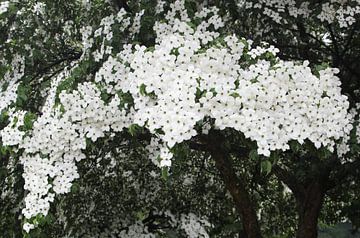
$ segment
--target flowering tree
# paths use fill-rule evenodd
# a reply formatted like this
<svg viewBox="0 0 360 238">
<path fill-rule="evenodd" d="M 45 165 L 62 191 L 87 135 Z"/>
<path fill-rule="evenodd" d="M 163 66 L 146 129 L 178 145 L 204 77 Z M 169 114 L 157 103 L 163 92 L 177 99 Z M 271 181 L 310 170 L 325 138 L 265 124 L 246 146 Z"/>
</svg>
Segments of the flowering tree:
<svg viewBox="0 0 360 238">
<path fill-rule="evenodd" d="M 358 103 L 359 94 L 358 85 L 359 73 L 357 64 L 355 59 L 359 57 L 359 24 L 358 20 L 359 6 L 359 1 L 229 1 L 216 3 L 226 7 L 234 23 L 231 27 L 235 28 L 238 33 L 252 38 L 255 42 L 266 41 L 281 49 L 280 58 L 300 60 L 309 60 L 311 65 L 316 67 L 320 64 L 331 65 L 340 69 L 339 76 L 342 83 L 342 92 L 346 94 L 353 108 Z M 304 176 L 308 179 L 312 177 L 322 178 L 322 188 L 326 187 L 326 192 L 337 191 L 342 180 L 348 175 L 358 173 L 358 162 L 351 164 L 344 169 L 341 162 L 326 164 L 331 160 L 319 161 L 309 160 L 304 168 L 304 160 L 290 159 L 286 164 L 282 164 L 282 169 L 286 168 L 287 172 L 275 167 L 274 173 L 293 190 L 294 194 L 299 202 L 298 209 L 304 211 L 301 205 L 304 199 L 304 188 L 309 187 L 309 182 L 304 182 Z M 330 171 L 330 182 L 331 186 L 325 185 L 328 178 L 328 174 L 320 175 L 308 168 L 312 166 L 322 169 L 328 167 Z M 349 159 L 358 157 L 355 136 L 349 144 L 352 151 L 345 156 Z M 286 158 L 303 158 L 303 156 L 290 155 Z"/>
<path fill-rule="evenodd" d="M 311 67 L 306 60 L 289 61 L 277 57 L 280 49 L 263 42 L 254 46 L 253 40 L 242 38 L 232 27 L 231 17 L 221 17 L 221 11 L 205 2 L 203 6 L 197 6 L 189 2 L 178 0 L 171 3 L 158 1 L 153 13 L 141 2 L 130 9 L 124 1 L 108 2 L 70 1 L 62 4 L 61 11 L 50 1 L 21 3 L 9 1 L 1 3 L 2 46 L 1 87 L 1 140 L 2 156 L 6 158 L 4 166 L 14 171 L 20 166 L 24 180 L 23 188 L 25 192 L 21 211 L 25 236 L 47 219 L 52 205 L 58 196 L 76 190 L 74 182 L 87 175 L 79 172 L 78 165 L 90 161 L 95 161 L 94 166 L 100 166 L 102 159 L 127 162 L 145 155 L 156 166 L 160 168 L 162 177 L 166 179 L 172 171 L 174 161 L 182 157 L 191 160 L 210 158 L 219 172 L 240 216 L 246 237 L 262 237 L 254 200 L 244 171 L 237 171 L 233 165 L 245 159 L 256 160 L 266 177 L 273 173 L 292 190 L 297 202 L 299 219 L 297 237 L 316 237 L 318 217 L 326 191 L 359 165 L 357 151 L 349 145 L 358 144 L 357 108 L 350 110 L 349 98 L 343 94 L 337 68 L 323 67 Z M 160 210 L 116 233 L 122 237 L 154 237 L 150 230 L 152 217 L 173 217 L 170 226 L 183 230 L 188 237 L 207 237 L 206 228 L 211 226 L 207 221 L 191 213 L 170 214 Z M 336 13 L 334 18 L 326 18 L 326 6 L 322 5 L 322 11 L 315 16 L 321 21 L 338 20 L 340 28 L 356 24 L 355 15 L 359 13 L 358 6 L 353 9 L 351 3 L 348 11 L 333 9 Z M 312 15 L 307 3 L 297 8 L 290 2 L 280 7 L 290 9 L 288 14 L 293 17 Z M 266 6 L 263 12 L 279 24 L 282 17 Z M 248 2 L 239 7 L 262 9 L 260 4 Z M 148 180 L 147 192 L 158 186 L 156 181 Z M 295 176 L 292 171 L 306 171 L 305 178 Z M 150 27 L 154 30 L 143 33 L 142 29 Z M 131 177 L 128 171 L 122 171 L 124 177 Z M 330 6 L 343 8 L 340 2 Z M 111 163 L 106 171 L 111 174 Z M 136 168 L 143 169 L 141 162 Z M 121 227 L 125 221 L 118 221 Z"/>
</svg>

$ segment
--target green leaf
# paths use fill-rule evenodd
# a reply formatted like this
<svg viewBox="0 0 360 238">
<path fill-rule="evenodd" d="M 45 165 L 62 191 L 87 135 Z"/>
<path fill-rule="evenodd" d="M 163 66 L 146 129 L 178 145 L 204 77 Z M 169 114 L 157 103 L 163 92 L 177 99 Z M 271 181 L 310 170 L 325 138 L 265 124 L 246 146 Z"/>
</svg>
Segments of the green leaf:
<svg viewBox="0 0 360 238">
<path fill-rule="evenodd" d="M 296 153 L 300 151 L 302 146 L 298 141 L 292 140 L 291 142 L 290 140 L 289 146 L 290 144 L 290 149 L 295 153 Z"/>
<path fill-rule="evenodd" d="M 2 111 L 4 112 L 0 113 L 0 126 L 3 124 L 8 124 L 9 116 L 7 112 L 6 111 Z"/>
<path fill-rule="evenodd" d="M 280 158 L 279 153 L 278 151 L 273 151 L 270 156 L 270 162 L 273 164 L 277 163 L 277 162 Z"/>
<path fill-rule="evenodd" d="M 0 166 L 0 179 L 4 179 L 7 175 L 8 172 L 6 168 L 1 168 Z"/>
<path fill-rule="evenodd" d="M 12 124 L 13 122 L 12 128 L 15 128 L 18 121 L 18 117 L 14 117 L 13 121 Z"/>
<path fill-rule="evenodd" d="M 128 93 L 125 93 L 120 90 L 120 91 L 117 92 L 117 94 L 120 100 L 120 103 L 119 108 L 121 109 L 125 107 L 125 103 L 126 104 L 129 106 L 133 105 L 134 103 L 133 104 L 133 99 L 131 94 L 127 92 Z"/>
<path fill-rule="evenodd" d="M 4 156 L 8 154 L 9 151 L 10 153 L 10 148 L 7 146 L 0 146 L 0 155 Z"/>
<path fill-rule="evenodd" d="M 27 131 L 32 129 L 33 128 L 33 124 L 37 117 L 34 113 L 28 112 L 24 115 L 24 129 Z"/>
<path fill-rule="evenodd" d="M 197 26 L 197 25 L 191 22 L 187 22 L 187 25 L 191 27 L 191 28 L 195 30 Z"/>
<path fill-rule="evenodd" d="M 147 211 L 138 211 L 136 214 L 137 219 L 139 220 L 143 220 L 147 217 L 149 212 Z"/>
<path fill-rule="evenodd" d="M 263 160 L 265 161 L 261 161 L 261 172 L 266 174 L 267 175 L 271 172 L 272 166 L 271 162 L 268 160 Z"/>
<path fill-rule="evenodd" d="M 141 84 L 140 87 L 140 94 L 144 96 L 148 95 L 147 94 L 146 91 L 146 85 L 145 84 Z"/>
<path fill-rule="evenodd" d="M 257 149 L 254 149 L 250 151 L 249 155 L 249 159 L 254 161 L 259 159 L 259 156 L 257 152 Z"/>
<path fill-rule="evenodd" d="M 325 70 L 327 68 L 329 68 L 329 63 L 325 62 L 322 63 L 318 65 L 315 65 L 314 69 L 312 70 L 315 76 L 316 75 L 318 77 L 320 77 L 320 71 Z"/>
<path fill-rule="evenodd" d="M 17 92 L 17 96 L 16 105 L 19 107 L 23 107 L 26 103 L 28 99 L 28 95 L 31 89 L 27 85 L 23 84 L 20 84 L 18 87 Z"/>
<path fill-rule="evenodd" d="M 166 181 L 168 181 L 169 175 L 169 168 L 167 167 L 163 167 L 161 173 L 162 180 L 163 179 Z"/>
<path fill-rule="evenodd" d="M 74 182 L 71 187 L 71 193 L 78 193 L 76 192 L 80 191 L 80 185 L 78 183 Z"/>
<path fill-rule="evenodd" d="M 321 147 L 318 151 L 318 155 L 321 159 L 325 159 L 329 158 L 332 154 L 332 152 L 330 152 L 327 148 L 323 147 Z"/>
<path fill-rule="evenodd" d="M 140 129 L 140 126 L 136 124 L 132 124 L 132 126 L 131 124 L 128 130 L 129 132 L 132 136 L 135 136 Z"/>
<path fill-rule="evenodd" d="M 238 93 L 234 92 L 235 93 L 232 93 L 229 95 L 235 98 L 241 97 L 240 96 Z"/>
<path fill-rule="evenodd" d="M 100 96 L 102 100 L 106 103 L 108 103 L 109 102 L 111 97 L 110 98 L 110 94 L 109 94 L 105 91 L 103 90 L 102 89 L 101 94 Z"/>
<path fill-rule="evenodd" d="M 177 56 L 179 55 L 179 51 L 178 48 L 175 48 L 171 50 L 170 54 Z"/>
<path fill-rule="evenodd" d="M 147 52 L 154 52 L 155 51 L 155 47 L 153 46 L 149 47 L 144 51 Z"/>
</svg>

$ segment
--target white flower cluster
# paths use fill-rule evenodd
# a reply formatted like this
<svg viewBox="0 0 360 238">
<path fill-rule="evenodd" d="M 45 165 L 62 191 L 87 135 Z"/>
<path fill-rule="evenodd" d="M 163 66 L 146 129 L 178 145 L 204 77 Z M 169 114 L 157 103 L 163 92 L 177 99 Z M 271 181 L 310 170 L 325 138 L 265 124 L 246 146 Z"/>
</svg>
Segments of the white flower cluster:
<svg viewBox="0 0 360 238">
<path fill-rule="evenodd" d="M 106 105 L 100 96 L 101 92 L 91 83 L 85 83 L 78 86 L 79 89 L 69 94 L 68 93 L 62 92 L 60 96 L 61 104 L 63 105 L 65 112 L 62 117 L 67 119 L 70 123 L 78 125 L 76 129 L 79 134 L 94 141 L 96 141 L 99 137 L 103 137 L 105 132 L 109 132 L 111 128 L 115 132 L 119 132 L 124 128 L 129 126 L 131 123 L 132 114 L 127 112 L 123 109 L 119 109 L 120 100 L 117 95 Z M 77 148 L 84 149 L 81 144 Z M 71 145 L 75 146 L 74 141 Z"/>
<path fill-rule="evenodd" d="M 357 103 L 355 107 L 356 109 L 357 118 L 356 133 L 357 142 L 360 144 L 360 103 Z"/>
<path fill-rule="evenodd" d="M 64 22 L 63 29 L 64 33 L 68 36 L 70 36 L 74 34 L 75 32 L 74 26 L 74 22 L 72 20 L 68 20 Z"/>
<path fill-rule="evenodd" d="M 145 12 L 145 10 L 143 10 L 135 14 L 133 21 L 133 23 L 130 29 L 131 34 L 133 35 L 137 34 L 140 30 L 141 24 L 140 26 L 141 20 L 141 19 L 143 15 Z"/>
<path fill-rule="evenodd" d="M 15 102 L 17 98 L 17 91 L 19 84 L 20 79 L 23 77 L 25 68 L 25 58 L 19 55 L 15 55 L 10 65 L 9 66 L 10 69 L 6 72 L 2 80 L 0 80 L 0 112 L 5 109 L 9 106 L 11 105 L 11 103 Z M 4 88 L 6 83 L 7 84 L 5 89 L 3 92 L 3 86 Z"/>
<path fill-rule="evenodd" d="M 23 228 L 24 231 L 28 233 L 29 233 L 29 231 L 35 228 L 35 225 L 34 224 L 26 223 L 28 222 L 24 223 Z"/>
<path fill-rule="evenodd" d="M 121 235 L 118 237 L 127 238 L 155 238 L 156 236 L 148 231 L 147 227 L 141 222 L 140 221 L 128 227 L 128 229 L 121 231 L 119 235 Z"/>
<path fill-rule="evenodd" d="M 10 2 L 8 1 L 4 1 L 0 3 L 0 15 L 6 12 L 7 12 L 7 11 L 9 7 Z"/>
<path fill-rule="evenodd" d="M 146 148 L 149 154 L 149 158 L 156 166 L 163 167 L 170 167 L 171 165 L 171 160 L 173 156 L 168 147 L 163 143 L 161 141 L 159 138 L 151 138 L 150 144 L 146 146 Z"/>
<path fill-rule="evenodd" d="M 92 54 L 96 62 L 98 62 L 104 58 L 105 54 L 109 56 L 112 52 L 112 46 L 109 45 L 113 38 L 113 26 L 115 23 L 119 24 L 119 30 L 122 32 L 129 28 L 129 38 L 133 38 L 137 34 L 139 33 L 141 25 L 140 24 L 141 18 L 144 13 L 144 9 L 140 12 L 135 14 L 134 18 L 126 17 L 126 12 L 123 8 L 115 15 L 110 15 L 105 17 L 101 20 L 99 28 L 98 28 L 93 32 L 90 26 L 81 29 L 84 48 L 83 47 L 84 52 L 92 47 L 94 43 L 94 39 L 99 37 L 103 37 L 102 43 L 99 49 L 96 49 Z M 94 38 L 91 38 L 92 34 Z"/>
<path fill-rule="evenodd" d="M 48 181 L 49 177 L 54 177 L 56 173 L 61 172 L 60 168 L 56 171 L 52 165 L 52 161 L 46 158 L 42 158 L 38 153 L 34 156 L 26 155 L 22 155 L 21 162 L 23 165 L 24 171 L 23 176 L 25 181 L 24 188 L 29 192 L 26 196 L 24 200 L 25 206 L 22 211 L 23 215 L 28 219 L 38 214 L 46 215 L 48 213 L 50 202 L 52 202 L 54 198 L 54 193 L 48 191 L 52 187 Z M 66 187 L 66 182 L 61 185 Z M 74 177 L 74 178 L 78 177 L 77 172 Z"/>
<path fill-rule="evenodd" d="M 43 15 L 45 12 L 46 4 L 41 2 L 37 2 L 33 7 L 33 12 L 37 15 Z"/>
<path fill-rule="evenodd" d="M 279 51 L 280 50 L 271 45 L 267 48 L 265 48 L 258 46 L 255 48 L 251 49 L 248 53 L 251 57 L 255 59 L 257 57 L 267 53 L 268 52 L 275 56 Z"/>
<path fill-rule="evenodd" d="M 24 134 L 16 136 L 16 133 L 23 133 L 13 128 L 13 122 L 1 133 L 5 135 L 3 139 L 4 145 L 14 145 L 18 143 L 20 148 L 24 148 L 24 153 L 21 159 L 24 169 L 25 188 L 28 192 L 25 199 L 25 207 L 23 211 L 24 216 L 28 219 L 38 214 L 47 215 L 51 201 L 53 201 L 54 193 L 59 194 L 66 193 L 70 191 L 72 181 L 80 176 L 78 175 L 75 162 L 85 158 L 81 150 L 86 148 L 86 137 L 94 141 L 111 128 L 114 131 L 120 131 L 125 127 L 129 126 L 131 114 L 126 116 L 125 111 L 118 108 L 119 102 L 119 98 L 116 97 L 106 106 L 100 97 L 100 92 L 92 83 L 85 83 L 78 86 L 78 90 L 68 94 L 63 92 L 60 96 L 62 105 L 66 112 L 55 111 L 47 112 L 44 109 L 44 114 L 34 122 L 33 129 L 30 135 L 25 137 L 20 141 Z M 19 114 L 16 126 L 23 125 L 21 118 Z M 19 111 L 16 115 L 20 113 L 25 114 Z M 7 138 L 10 136 L 14 138 Z"/>
<path fill-rule="evenodd" d="M 94 37 L 105 36 L 102 42 L 102 43 L 101 47 L 93 52 L 92 53 L 93 56 L 96 62 L 98 62 L 103 59 L 105 53 L 109 55 L 110 54 L 111 54 L 112 47 L 107 45 L 105 49 L 105 40 L 107 41 L 111 41 L 113 37 L 112 26 L 115 22 L 115 18 L 113 14 L 109 16 L 105 17 L 101 20 L 100 26 L 94 33 Z"/>
<path fill-rule="evenodd" d="M 279 24 L 283 23 L 287 23 L 286 19 L 281 15 L 284 13 L 288 13 L 292 17 L 299 18 L 297 17 L 307 18 L 315 13 L 317 18 L 321 21 L 324 22 L 324 21 L 330 24 L 337 22 L 340 27 L 348 27 L 355 23 L 357 17 L 360 12 L 360 1 L 358 0 L 342 1 L 344 0 L 332 0 L 325 2 L 320 5 L 321 9 L 320 13 L 317 13 L 317 8 L 311 9 L 309 7 L 311 2 L 305 1 L 298 5 L 295 0 L 257 0 L 253 1 L 238 1 L 238 6 L 243 7 L 246 9 L 263 9 L 263 14 L 269 17 L 275 22 Z"/>
<path fill-rule="evenodd" d="M 24 111 L 15 111 L 17 112 L 10 111 L 9 113 L 9 117 L 10 123 L 2 130 L 0 132 L 1 139 L 4 145 L 12 146 L 17 145 L 22 142 L 25 133 L 24 131 L 20 131 L 19 128 L 20 127 L 24 125 L 24 115 L 27 113 Z"/>
<path fill-rule="evenodd" d="M 242 1 L 238 2 L 239 7 L 243 6 L 247 9 L 263 9 L 263 13 L 269 17 L 274 21 L 279 24 L 281 24 L 283 19 L 285 23 L 286 23 L 281 14 L 287 12 L 290 16 L 295 17 L 303 17 L 305 18 L 309 16 L 311 12 L 309 9 L 309 2 L 302 2 L 300 6 L 297 5 L 295 0 L 260 0 L 258 1 Z"/>
<path fill-rule="evenodd" d="M 91 9 L 92 3 L 90 0 L 82 0 L 82 5 L 84 8 L 85 9 L 88 11 Z"/>
<path fill-rule="evenodd" d="M 156 10 L 156 14 L 159 14 L 163 12 L 164 11 L 164 7 L 166 3 L 166 1 L 160 0 L 157 1 Z"/>
<path fill-rule="evenodd" d="M 70 66 L 65 68 L 60 72 L 52 79 L 50 88 L 47 90 L 43 90 L 42 94 L 46 99 L 43 106 L 42 111 L 43 114 L 50 114 L 52 113 L 55 102 L 57 89 L 60 83 L 65 79 L 69 77 L 73 71 L 78 66 L 77 63 L 79 62 L 74 61 Z"/>
<path fill-rule="evenodd" d="M 92 27 L 90 26 L 85 26 L 87 27 L 82 27 L 80 30 L 81 35 L 82 33 L 82 38 L 83 52 L 86 53 L 88 49 L 90 49 L 92 46 L 94 42 L 94 40 L 95 39 L 91 38 L 92 31 Z"/>
<path fill-rule="evenodd" d="M 350 151 L 350 147 L 348 143 L 348 142 L 350 138 L 350 137 L 348 134 L 347 136 L 343 138 L 341 142 L 337 144 L 336 148 L 337 150 L 337 154 L 339 158 L 343 158 L 346 153 Z"/>
<path fill-rule="evenodd" d="M 359 17 L 360 13 L 360 1 L 358 0 L 354 0 L 347 2 L 346 3 L 347 6 L 343 6 L 345 2 L 341 0 L 331 0 L 331 2 L 327 2 L 322 4 L 322 8 L 320 13 L 317 17 L 323 22 L 325 21 L 330 24 L 331 24 L 336 21 L 338 22 L 340 27 L 345 28 L 350 26 L 355 23 L 357 17 Z M 354 7 L 351 6 L 353 5 Z"/>
<path fill-rule="evenodd" d="M 350 145 L 349 143 L 351 138 L 350 134 L 346 134 L 336 146 L 337 154 L 340 159 L 344 162 L 347 160 L 346 155 L 350 150 Z M 358 117 L 359 113 L 358 112 L 360 108 L 360 104 L 356 104 L 356 106 L 349 111 L 350 116 L 351 114 L 351 119 L 350 123 L 353 125 L 355 125 L 355 131 L 357 137 L 359 135 L 357 131 L 358 131 L 357 122 L 358 124 Z M 359 143 L 360 141 L 360 140 L 358 141 Z"/>
<path fill-rule="evenodd" d="M 340 159 L 341 157 L 342 162 L 348 162 L 350 158 L 346 154 L 351 151 L 350 144 L 351 138 L 349 134 L 342 138 L 341 142 L 337 144 L 337 154 Z M 353 107 L 350 111 L 350 113 L 352 117 L 352 121 L 351 122 L 353 126 L 354 124 L 355 136 L 355 143 L 359 143 L 360 145 L 360 103 L 356 103 L 355 107 Z"/>
<path fill-rule="evenodd" d="M 192 238 L 208 238 L 209 236 L 206 230 L 206 227 L 211 227 L 211 225 L 207 220 L 199 218 L 194 214 L 190 213 L 187 215 L 182 214 L 180 222 L 181 222 L 181 227 L 186 233 L 187 237 Z"/>
<path fill-rule="evenodd" d="M 95 78 L 95 82 L 99 83 L 99 82 L 103 81 L 105 82 L 104 86 L 105 86 L 108 93 L 113 93 L 114 95 L 117 91 L 121 89 L 121 88 L 111 86 L 122 80 L 121 76 L 126 74 L 128 69 L 121 63 L 113 57 L 109 56 L 107 60 L 103 63 L 103 65 L 96 73 Z M 112 71 L 118 72 L 118 74 L 114 75 Z"/>
</svg>

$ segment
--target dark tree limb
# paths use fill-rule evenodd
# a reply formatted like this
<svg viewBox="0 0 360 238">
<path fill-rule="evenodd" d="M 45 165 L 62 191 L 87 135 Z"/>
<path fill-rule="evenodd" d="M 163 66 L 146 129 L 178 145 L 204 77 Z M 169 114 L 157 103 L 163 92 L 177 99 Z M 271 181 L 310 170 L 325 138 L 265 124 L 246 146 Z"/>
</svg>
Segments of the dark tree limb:
<svg viewBox="0 0 360 238">
<path fill-rule="evenodd" d="M 298 224 L 298 228 L 296 238 L 317 238 L 317 231 L 318 219 L 323 202 L 325 196 L 325 192 L 323 186 L 323 184 L 319 181 L 315 181 L 309 185 L 305 188 L 304 195 L 303 199 L 296 199 L 298 212 L 299 216 Z"/>
<path fill-rule="evenodd" d="M 272 169 L 272 171 L 279 180 L 286 184 L 289 188 L 294 194 L 295 197 L 304 197 L 303 190 L 304 192 L 304 188 L 299 182 L 295 175 L 291 173 L 287 170 L 278 165 L 274 165 Z"/>
<path fill-rule="evenodd" d="M 116 6 L 118 11 L 120 11 L 123 7 L 124 9 L 124 10 L 130 13 L 132 12 L 130 8 L 127 3 L 127 0 L 113 0 L 113 2 L 114 2 Z"/>
<path fill-rule="evenodd" d="M 225 149 L 223 145 L 224 140 L 217 131 L 212 131 L 209 135 L 207 142 L 208 150 L 215 161 L 216 167 L 219 171 L 227 189 L 231 194 L 237 209 L 240 214 L 243 223 L 243 227 L 246 233 L 246 238 L 261 238 L 260 227 L 258 223 L 256 212 L 254 208 L 254 205 L 251 200 L 249 192 L 246 187 L 246 183 L 241 177 L 236 175 L 231 161 L 229 152 Z"/>
</svg>

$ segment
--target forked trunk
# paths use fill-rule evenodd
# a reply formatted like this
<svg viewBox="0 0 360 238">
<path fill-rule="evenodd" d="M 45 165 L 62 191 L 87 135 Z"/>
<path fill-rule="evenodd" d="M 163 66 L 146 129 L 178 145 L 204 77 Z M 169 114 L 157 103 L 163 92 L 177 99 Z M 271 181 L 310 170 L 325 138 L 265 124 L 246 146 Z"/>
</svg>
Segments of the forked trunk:
<svg viewBox="0 0 360 238">
<path fill-rule="evenodd" d="M 232 197 L 237 210 L 240 214 L 244 232 L 240 234 L 242 234 L 241 238 L 262 238 L 261 233 L 260 227 L 258 222 L 257 215 L 252 202 L 249 191 L 247 190 L 246 183 L 241 177 L 236 175 L 235 171 L 234 171 L 230 155 L 224 145 L 223 146 L 224 139 L 221 135 L 215 131 L 210 131 L 209 136 L 200 138 L 198 139 L 203 142 L 201 144 L 193 143 L 190 145 L 193 149 L 206 151 L 210 152 L 212 159 L 214 159 L 216 166 L 227 189 L 230 193 Z"/>
</svg>

